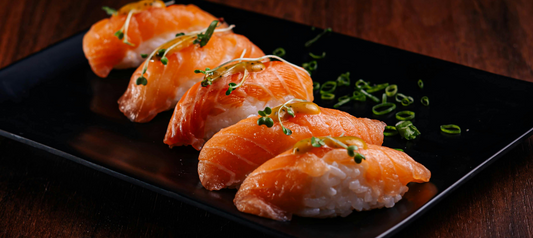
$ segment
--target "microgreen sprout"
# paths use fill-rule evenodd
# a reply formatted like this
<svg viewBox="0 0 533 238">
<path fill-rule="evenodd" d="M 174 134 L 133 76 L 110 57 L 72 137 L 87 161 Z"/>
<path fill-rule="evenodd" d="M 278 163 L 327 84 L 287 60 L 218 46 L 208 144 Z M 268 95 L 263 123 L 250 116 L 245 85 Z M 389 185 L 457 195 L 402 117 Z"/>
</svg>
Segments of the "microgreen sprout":
<svg viewBox="0 0 533 238">
<path fill-rule="evenodd" d="M 187 42 L 194 43 L 190 40 L 197 39 L 198 36 L 209 30 L 209 28 L 203 29 L 205 30 L 186 33 L 188 34 L 180 33 L 176 34 L 176 37 L 171 40 L 167 41 L 164 45 L 168 45 L 168 43 L 175 43 L 165 49 L 161 48 L 156 49 L 149 55 L 145 54 L 141 54 L 141 58 L 147 58 L 144 63 L 143 68 L 142 74 L 136 81 L 137 85 L 141 84 L 146 85 L 147 83 L 147 79 L 144 75 L 148 68 L 149 63 L 150 63 L 154 56 L 159 57 L 162 64 L 167 65 L 169 61 L 167 57 L 166 57 L 168 53 L 172 52 L 171 50 L 183 44 L 187 44 Z M 229 27 L 221 29 L 214 30 L 214 32 L 222 32 L 229 31 L 235 27 L 234 25 L 230 25 Z M 205 72 L 200 70 L 195 70 L 196 73 Z M 211 70 L 208 68 L 206 68 L 206 71 Z"/>
<path fill-rule="evenodd" d="M 327 139 L 344 148 L 347 150 L 347 154 L 351 157 L 354 157 L 354 162 L 358 163 L 357 164 L 361 163 L 363 159 L 367 160 L 365 156 L 355 151 L 359 149 L 356 145 L 351 145 L 349 146 L 338 140 L 330 136 L 327 136 L 323 138 L 325 139 L 321 139 L 314 137 L 311 138 L 311 145 L 314 147 L 320 147 L 326 144 L 324 141 Z"/>
<path fill-rule="evenodd" d="M 131 19 L 132 16 L 134 12 L 132 9 L 131 11 L 129 11 L 125 22 L 121 29 L 120 29 L 116 32 L 114 34 L 118 39 L 124 41 L 122 42 L 131 46 L 133 46 L 135 45 L 131 43 L 128 41 L 127 32 Z"/>
<path fill-rule="evenodd" d="M 109 15 L 115 15 L 117 14 L 117 10 L 114 9 L 106 6 L 103 6 L 102 9 Z"/>
<path fill-rule="evenodd" d="M 201 48 L 202 47 L 206 45 L 213 34 L 219 22 L 219 20 L 213 20 L 210 25 L 205 32 L 201 33 L 199 33 L 193 43 L 195 44 L 199 44 Z"/>
<path fill-rule="evenodd" d="M 258 111 L 258 113 L 261 117 L 257 120 L 257 123 L 259 126 L 264 125 L 270 128 L 272 127 L 274 123 L 272 118 L 269 117 L 269 116 L 272 112 L 271 108 L 270 107 L 266 107 L 263 111 Z"/>
<path fill-rule="evenodd" d="M 311 145 L 314 147 L 320 147 L 326 145 L 324 141 L 326 139 L 321 139 L 313 136 L 311 139 Z"/>
<path fill-rule="evenodd" d="M 206 68 L 206 70 L 197 70 L 193 71 L 196 73 L 200 73 L 204 74 L 204 78 L 201 84 L 204 87 L 210 85 L 216 80 L 221 77 L 213 77 L 214 73 L 221 68 L 227 65 L 235 62 L 250 61 L 258 61 L 260 62 L 266 59 L 276 59 L 283 62 L 288 64 L 293 67 L 297 69 L 305 72 L 309 74 L 306 70 L 300 67 L 289 62 L 278 56 L 274 55 L 267 55 L 257 58 L 239 58 L 228 61 L 224 63 L 213 69 L 210 69 Z M 239 86 L 243 84 L 241 82 Z"/>
</svg>

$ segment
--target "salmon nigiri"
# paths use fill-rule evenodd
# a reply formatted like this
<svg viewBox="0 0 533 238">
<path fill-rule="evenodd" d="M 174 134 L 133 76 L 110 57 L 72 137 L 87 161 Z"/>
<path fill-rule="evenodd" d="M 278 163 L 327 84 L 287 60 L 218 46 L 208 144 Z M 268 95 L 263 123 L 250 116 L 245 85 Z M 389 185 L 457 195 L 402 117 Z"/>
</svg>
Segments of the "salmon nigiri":
<svg viewBox="0 0 533 238">
<path fill-rule="evenodd" d="M 340 216 L 344 217 L 348 215 L 354 210 L 361 211 L 385 207 L 389 208 L 394 206 L 408 190 L 407 183 L 412 182 L 428 182 L 431 176 L 430 171 L 403 152 L 376 145 L 368 144 L 356 137 L 343 137 L 339 138 L 326 137 L 322 138 L 309 138 L 297 143 L 292 150 L 287 151 L 266 162 L 251 173 L 245 180 L 235 196 L 234 202 L 239 211 L 281 221 L 291 220 L 293 214 L 297 216 L 322 218 Z"/>
<path fill-rule="evenodd" d="M 294 98 L 301 98 L 309 101 L 313 100 L 313 88 L 312 81 L 307 71 L 302 68 L 289 63 L 278 57 L 271 55 L 253 59 L 237 59 L 218 67 L 213 70 L 201 71 L 206 75 L 204 80 L 191 87 L 177 104 L 167 130 L 164 142 L 170 146 L 192 145 L 195 149 L 200 150 L 205 142 L 214 134 L 223 128 L 230 126 L 247 117 L 256 114 L 259 109 L 275 106 Z M 261 62 L 269 58 L 276 58 L 283 61 Z"/>
<path fill-rule="evenodd" d="M 347 113 L 338 110 L 322 108 L 311 102 L 289 102 L 272 109 L 265 109 L 271 115 L 249 117 L 232 126 L 226 128 L 215 134 L 205 145 L 201 151 L 199 156 L 198 173 L 203 186 L 209 190 L 215 190 L 238 187 L 249 173 L 268 160 L 289 149 L 300 140 L 314 136 L 356 136 L 372 144 L 381 145 L 383 141 L 383 132 L 386 124 L 380 121 L 363 118 L 357 118 Z M 266 118 L 274 119 L 269 127 L 257 125 Z M 293 116 L 285 112 L 288 109 L 292 110 Z M 286 132 L 290 131 L 290 136 L 284 135 L 284 127 Z"/>
<path fill-rule="evenodd" d="M 204 75 L 195 73 L 195 69 L 202 68 L 213 68 L 232 59 L 243 57 L 259 57 L 264 55 L 262 51 L 245 37 L 231 32 L 231 26 L 227 28 L 214 30 L 210 27 L 200 33 L 196 32 L 182 35 L 156 48 L 148 58 L 133 74 L 127 89 L 123 96 L 119 100 L 119 109 L 133 122 L 147 122 L 154 118 L 160 112 L 172 109 L 188 89 L 196 83 L 202 81 Z M 204 44 L 198 40 L 200 36 L 207 35 L 211 28 L 213 34 L 205 40 Z M 216 28 L 216 21 L 212 26 Z"/>
<path fill-rule="evenodd" d="M 94 24 L 91 28 L 85 35 L 83 39 L 83 50 L 94 73 L 100 77 L 105 78 L 113 68 L 119 69 L 136 67 L 144 61 L 140 54 L 149 54 L 158 46 L 174 37 L 176 33 L 197 31 L 208 27 L 211 22 L 217 18 L 193 5 L 174 5 L 166 7 L 164 1 L 152 0 L 143 0 L 138 2 L 128 4 L 124 6 L 117 11 L 107 8 L 108 13 L 113 15 L 108 19 L 104 19 Z"/>
</svg>

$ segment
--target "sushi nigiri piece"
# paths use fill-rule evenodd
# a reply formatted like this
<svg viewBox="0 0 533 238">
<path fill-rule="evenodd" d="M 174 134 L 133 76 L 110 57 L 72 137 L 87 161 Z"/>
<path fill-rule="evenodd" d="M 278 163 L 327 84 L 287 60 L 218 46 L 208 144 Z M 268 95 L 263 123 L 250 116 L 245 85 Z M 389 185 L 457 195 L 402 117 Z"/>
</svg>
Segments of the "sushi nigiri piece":
<svg viewBox="0 0 533 238">
<path fill-rule="evenodd" d="M 136 67 L 140 65 L 144 60 L 140 54 L 148 54 L 160 45 L 174 37 L 176 33 L 197 31 L 208 27 L 211 22 L 217 18 L 193 5 L 173 5 L 166 7 L 164 1 L 152 0 L 142 0 L 142 1 L 131 3 L 124 6 L 117 11 L 107 8 L 108 13 L 113 15 L 108 19 L 104 19 L 94 24 L 91 28 L 85 35 L 83 39 L 83 50 L 94 73 L 100 77 L 105 78 L 113 68 L 122 69 Z"/>
<path fill-rule="evenodd" d="M 202 81 L 204 75 L 195 73 L 195 69 L 214 68 L 223 63 L 239 57 L 259 57 L 265 55 L 262 51 L 245 37 L 231 32 L 231 27 L 220 29 L 216 29 L 203 46 L 197 40 L 202 32 L 209 32 L 210 28 L 200 32 L 195 32 L 179 36 L 155 49 L 145 62 L 133 73 L 127 89 L 123 96 L 118 100 L 119 108 L 132 122 L 147 122 L 153 119 L 158 113 L 174 108 L 176 104 L 188 89 L 196 83 Z"/>
<path fill-rule="evenodd" d="M 293 214 L 297 216 L 323 218 L 340 216 L 344 217 L 350 214 L 354 210 L 361 211 L 385 207 L 389 208 L 394 206 L 408 190 L 407 183 L 412 182 L 428 182 L 431 176 L 430 171 L 403 152 L 376 145 L 368 144 L 356 137 L 321 138 L 309 138 L 297 143 L 292 150 L 285 152 L 266 162 L 251 173 L 245 180 L 235 196 L 234 203 L 239 211 L 281 221 L 291 220 Z M 316 147 L 319 139 L 321 144 Z"/>
<path fill-rule="evenodd" d="M 221 129 L 230 126 L 247 117 L 256 114 L 259 109 L 275 106 L 294 98 L 300 98 L 309 101 L 313 100 L 313 88 L 312 81 L 307 71 L 276 56 L 270 55 L 253 59 L 236 59 L 226 63 L 212 70 L 202 71 L 206 75 L 204 80 L 196 84 L 189 89 L 177 104 L 167 130 L 164 143 L 170 146 L 192 145 L 195 149 L 200 150 L 205 142 L 213 135 Z M 270 58 L 276 58 L 282 61 L 262 62 Z"/>
<path fill-rule="evenodd" d="M 311 102 L 294 102 L 284 104 L 270 110 L 270 115 L 264 117 L 260 116 L 249 117 L 229 127 L 223 129 L 214 135 L 205 145 L 201 151 L 199 157 L 198 172 L 202 185 L 208 190 L 219 190 L 225 188 L 234 188 L 239 186 L 249 173 L 268 160 L 289 149 L 298 141 L 315 136 L 357 136 L 369 143 L 379 145 L 383 143 L 383 132 L 386 124 L 380 121 L 363 118 L 357 118 L 345 112 L 321 107 Z M 269 127 L 257 125 L 266 118 L 274 119 Z M 285 110 L 290 108 L 293 112 L 294 116 L 289 115 Z M 291 132 L 290 137 L 285 134 L 283 128 Z"/>
</svg>

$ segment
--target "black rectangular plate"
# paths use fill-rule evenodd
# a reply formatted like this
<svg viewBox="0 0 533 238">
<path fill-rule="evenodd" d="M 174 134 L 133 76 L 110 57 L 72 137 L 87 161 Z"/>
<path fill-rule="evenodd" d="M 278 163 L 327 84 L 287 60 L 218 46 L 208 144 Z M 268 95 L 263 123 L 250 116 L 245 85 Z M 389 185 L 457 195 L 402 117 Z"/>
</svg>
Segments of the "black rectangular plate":
<svg viewBox="0 0 533 238">
<path fill-rule="evenodd" d="M 386 137 L 384 145 L 395 148 L 402 148 L 416 160 L 432 171 L 431 183 L 409 184 L 410 190 L 394 208 L 355 213 L 345 218 L 317 219 L 295 217 L 291 222 L 278 222 L 238 212 L 232 202 L 235 191 L 209 192 L 202 188 L 197 175 L 197 152 L 189 147 L 169 149 L 162 141 L 172 112 L 162 113 L 149 123 L 143 124 L 130 123 L 118 110 L 117 100 L 125 90 L 133 70 L 114 70 L 106 80 L 99 78 L 93 74 L 82 52 L 83 32 L 0 70 L 0 135 L 23 142 L 155 191 L 199 207 L 241 223 L 280 236 L 325 237 L 370 237 L 390 235 L 428 209 L 444 196 L 532 133 L 533 123 L 533 84 L 493 74 L 432 58 L 334 33 L 328 35 L 309 48 L 304 48 L 304 43 L 322 31 L 304 25 L 206 2 L 197 2 L 201 8 L 236 25 L 235 32 L 246 36 L 268 54 L 280 46 L 287 50 L 286 59 L 300 65 L 311 60 L 307 52 L 318 54 L 327 51 L 327 57 L 318 61 L 318 70 L 312 75 L 315 81 L 335 80 L 341 73 L 351 72 L 352 86 L 337 89 L 338 97 L 352 92 L 354 81 L 361 78 L 374 83 L 398 84 L 399 91 L 414 98 L 416 102 L 407 107 L 399 106 L 398 110 L 411 110 L 416 112 L 415 124 L 423 134 L 416 141 L 407 141 L 394 137 Z M 397 123 L 393 113 L 379 117 L 372 116 L 372 102 L 349 104 L 338 108 L 357 116 L 380 119 L 391 125 Z M 451 123 L 460 125 L 463 131 L 461 135 L 451 136 L 441 133 L 438 126 Z M 315 91 L 316 102 L 321 106 L 332 107 L 334 102 L 321 100 Z M 423 107 L 419 101 L 422 96 L 429 96 L 430 107 Z M 422 90 L 417 85 L 418 79 L 423 79 L 425 86 Z"/>
</svg>

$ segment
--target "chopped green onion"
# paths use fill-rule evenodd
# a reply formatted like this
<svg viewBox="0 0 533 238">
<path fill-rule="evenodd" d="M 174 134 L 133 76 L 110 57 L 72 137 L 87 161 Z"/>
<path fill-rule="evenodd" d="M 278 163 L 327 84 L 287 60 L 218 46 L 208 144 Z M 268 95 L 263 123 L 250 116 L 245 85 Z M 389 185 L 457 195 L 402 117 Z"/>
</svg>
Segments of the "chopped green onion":
<svg viewBox="0 0 533 238">
<path fill-rule="evenodd" d="M 423 96 L 421 99 L 421 103 L 425 106 L 429 106 L 429 100 L 427 96 Z"/>
<path fill-rule="evenodd" d="M 285 49 L 280 47 L 280 48 L 275 49 L 273 52 L 274 55 L 281 57 L 283 57 L 286 53 Z"/>
<path fill-rule="evenodd" d="M 313 60 L 314 61 L 311 61 L 307 63 L 303 63 L 302 67 L 308 71 L 309 73 L 310 74 L 317 69 L 317 61 Z"/>
<path fill-rule="evenodd" d="M 389 113 L 395 109 L 396 108 L 396 104 L 392 103 L 380 103 L 382 104 L 378 104 L 372 107 L 372 112 L 376 115 L 383 115 Z M 387 109 L 381 110 L 383 111 L 379 111 L 377 110 L 385 107 Z"/>
<path fill-rule="evenodd" d="M 335 94 L 332 93 L 324 92 L 325 93 L 321 93 L 321 99 L 326 100 L 333 100 L 335 98 Z"/>
<path fill-rule="evenodd" d="M 310 52 L 309 55 L 314 59 L 322 59 L 326 56 L 326 52 L 323 52 L 322 55 L 314 55 L 314 54 Z"/>
<path fill-rule="evenodd" d="M 395 114 L 396 119 L 400 120 L 401 121 L 407 121 L 411 120 L 415 118 L 415 112 L 406 110 L 405 111 L 401 111 Z"/>
<path fill-rule="evenodd" d="M 305 43 L 305 47 L 309 47 L 324 35 L 328 32 L 330 32 L 333 30 L 330 28 L 325 29 L 322 33 L 321 33 L 314 38 L 310 40 Z"/>
<path fill-rule="evenodd" d="M 404 150 L 399 148 L 395 148 L 393 149 L 399 151 L 404 152 Z"/>
<path fill-rule="evenodd" d="M 320 83 L 318 82 L 313 82 L 313 90 L 318 90 L 320 87 Z"/>
<path fill-rule="evenodd" d="M 139 55 L 143 58 L 147 58 L 148 56 L 148 54 L 141 54 Z"/>
<path fill-rule="evenodd" d="M 387 83 L 383 83 L 385 84 L 379 84 L 370 88 L 366 90 L 368 93 L 372 93 L 380 91 L 384 89 L 390 85 Z"/>
<path fill-rule="evenodd" d="M 413 103 L 414 101 L 414 99 L 413 98 L 409 96 L 405 96 L 404 94 L 398 93 L 395 98 L 396 101 L 401 103 L 403 106 L 407 106 Z"/>
<path fill-rule="evenodd" d="M 396 124 L 396 128 L 401 137 L 407 139 L 407 140 L 411 140 L 416 139 L 417 136 L 421 134 L 419 130 L 413 125 L 411 121 L 401 121 Z"/>
<path fill-rule="evenodd" d="M 344 96 L 343 96 L 339 98 L 338 99 L 339 102 L 332 107 L 337 108 L 351 101 L 353 99 L 350 96 L 346 95 Z"/>
<path fill-rule="evenodd" d="M 337 78 L 338 86 L 349 86 L 350 84 L 350 72 L 345 72 L 347 73 L 342 74 Z"/>
<path fill-rule="evenodd" d="M 362 93 L 366 96 L 370 98 L 372 100 L 377 103 L 381 102 L 380 101 L 378 98 L 362 89 L 360 89 L 361 93 Z"/>
<path fill-rule="evenodd" d="M 383 93 L 382 98 L 382 103 L 386 103 L 387 101 L 387 97 L 386 93 Z"/>
<path fill-rule="evenodd" d="M 117 13 L 117 10 L 114 9 L 106 6 L 103 6 L 102 9 L 109 15 L 113 15 Z"/>
<path fill-rule="evenodd" d="M 366 101 L 366 96 L 360 91 L 358 90 L 353 92 L 352 99 L 358 101 Z"/>
<path fill-rule="evenodd" d="M 421 80 L 423 79 L 419 79 L 418 82 L 418 84 L 419 88 L 423 89 L 424 85 L 423 81 Z"/>
<path fill-rule="evenodd" d="M 388 97 L 392 97 L 395 96 L 398 90 L 398 88 L 396 84 L 392 84 L 394 85 L 390 85 L 385 88 L 385 93 L 386 93 Z"/>
<path fill-rule="evenodd" d="M 395 126 L 386 126 L 384 132 L 383 131 L 384 136 L 393 136 L 398 134 L 398 132 Z"/>
<path fill-rule="evenodd" d="M 364 79 L 359 79 L 355 84 L 356 88 L 361 89 L 366 89 L 370 88 L 369 83 L 363 80 Z"/>
<path fill-rule="evenodd" d="M 449 134 L 460 134 L 461 132 L 461 128 L 457 125 L 453 124 L 450 124 L 446 125 L 441 125 L 440 128 L 442 132 Z"/>
<path fill-rule="evenodd" d="M 320 88 L 320 92 L 321 94 L 326 93 L 331 93 L 335 91 L 337 86 L 337 82 L 333 81 L 326 81 Z"/>
</svg>

